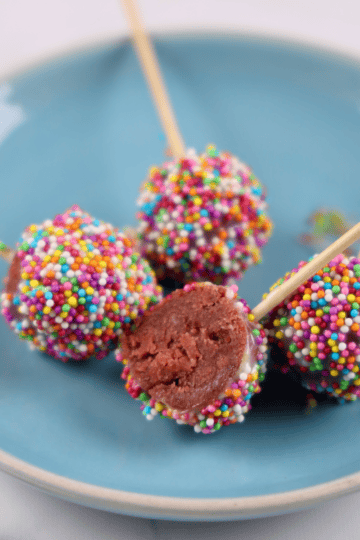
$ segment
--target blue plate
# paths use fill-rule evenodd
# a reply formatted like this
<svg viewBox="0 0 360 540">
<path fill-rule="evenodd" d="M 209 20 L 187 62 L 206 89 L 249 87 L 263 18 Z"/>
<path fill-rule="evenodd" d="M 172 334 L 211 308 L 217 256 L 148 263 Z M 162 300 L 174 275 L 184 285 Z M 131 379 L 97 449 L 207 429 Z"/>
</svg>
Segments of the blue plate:
<svg viewBox="0 0 360 540">
<path fill-rule="evenodd" d="M 283 376 L 270 375 L 244 424 L 231 427 L 211 436 L 196 435 L 192 429 L 157 419 L 148 423 L 141 415 L 138 404 L 127 395 L 120 380 L 120 367 L 111 355 L 103 361 L 92 360 L 83 364 L 64 364 L 29 349 L 12 334 L 2 319 L 0 323 L 0 467 L 51 493 L 90 506 L 145 516 L 209 520 L 270 515 L 304 507 L 360 487 L 360 402 L 341 406 L 327 401 L 314 408 L 306 407 L 306 393 Z M 272 283 L 310 253 L 295 240 L 305 230 L 307 216 L 319 206 L 337 207 L 352 215 L 359 215 L 360 141 L 360 65 L 354 61 L 314 49 L 284 43 L 237 37 L 181 37 L 156 40 L 159 58 L 186 143 L 202 152 L 210 141 L 247 161 L 267 187 L 275 232 L 264 252 L 264 264 L 249 270 L 239 290 L 253 307 Z M 165 141 L 133 50 L 127 41 L 68 56 L 22 75 L 0 88 L 2 132 L 0 151 L 0 239 L 13 246 L 24 227 L 51 217 L 75 203 L 96 216 L 120 227 L 134 224 L 136 191 L 151 164 L 163 162 Z M 0 264 L 1 279 L 7 272 L 3 260 Z"/>
</svg>

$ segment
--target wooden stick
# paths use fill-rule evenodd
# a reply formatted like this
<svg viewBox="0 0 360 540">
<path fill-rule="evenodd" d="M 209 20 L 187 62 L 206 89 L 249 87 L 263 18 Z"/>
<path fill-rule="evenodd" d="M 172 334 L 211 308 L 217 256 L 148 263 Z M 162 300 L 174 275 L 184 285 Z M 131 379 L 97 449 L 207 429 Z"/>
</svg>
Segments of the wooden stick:
<svg viewBox="0 0 360 540">
<path fill-rule="evenodd" d="M 141 65 L 152 94 L 153 99 L 163 128 L 166 134 L 169 146 L 174 157 L 179 158 L 184 157 L 185 153 L 185 147 L 167 94 L 154 48 L 145 31 L 138 8 L 136 4 L 136 0 L 122 0 L 132 31 L 132 36 Z"/>
<path fill-rule="evenodd" d="M 269 293 L 267 297 L 254 308 L 252 312 L 256 320 L 260 320 L 270 311 L 284 300 L 289 295 L 310 278 L 315 275 L 317 271 L 327 264 L 335 257 L 360 238 L 360 222 L 353 227 L 312 260 L 303 267 L 289 279 Z"/>
<path fill-rule="evenodd" d="M 0 256 L 10 264 L 12 260 L 15 253 L 15 251 L 10 248 L 2 242 L 0 240 Z"/>
</svg>

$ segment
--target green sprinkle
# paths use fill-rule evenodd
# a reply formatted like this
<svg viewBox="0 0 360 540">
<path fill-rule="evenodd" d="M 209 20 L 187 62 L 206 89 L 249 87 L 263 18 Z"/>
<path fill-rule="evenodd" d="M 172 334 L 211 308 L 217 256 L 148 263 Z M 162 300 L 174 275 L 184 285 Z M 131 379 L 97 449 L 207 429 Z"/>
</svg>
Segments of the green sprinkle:
<svg viewBox="0 0 360 540">
<path fill-rule="evenodd" d="M 139 399 L 142 401 L 148 401 L 149 399 L 149 397 L 147 393 L 143 392 L 139 395 Z"/>
</svg>

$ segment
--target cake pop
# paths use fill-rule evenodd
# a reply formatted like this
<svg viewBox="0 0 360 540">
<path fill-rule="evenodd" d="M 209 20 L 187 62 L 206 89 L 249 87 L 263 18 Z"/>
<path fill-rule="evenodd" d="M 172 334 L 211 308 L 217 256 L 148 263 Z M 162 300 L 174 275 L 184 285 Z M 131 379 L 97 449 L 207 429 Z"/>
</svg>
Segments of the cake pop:
<svg viewBox="0 0 360 540">
<path fill-rule="evenodd" d="M 156 284 L 154 274 L 149 265 L 134 249 L 134 243 L 111 225 L 95 219 L 75 205 L 61 215 L 57 215 L 53 221 L 47 220 L 40 225 L 31 225 L 24 231 L 13 255 L 1 300 L 1 312 L 12 329 L 20 338 L 28 341 L 30 346 L 65 362 L 70 359 L 83 360 L 94 354 L 100 359 L 115 347 L 124 329 L 128 326 L 150 306 L 162 298 L 161 288 Z"/>
<path fill-rule="evenodd" d="M 186 157 L 170 161 L 159 167 L 153 167 L 148 178 L 143 184 L 138 201 L 140 209 L 137 215 L 140 222 L 138 234 L 142 255 L 150 260 L 159 279 L 169 278 L 181 283 L 196 281 L 211 281 L 217 284 L 226 284 L 230 281 L 241 279 L 248 266 L 261 263 L 261 248 L 266 244 L 271 233 L 272 225 L 266 213 L 265 191 L 249 167 L 242 163 L 228 152 L 220 152 L 213 146 L 208 146 L 204 154 L 197 156 L 194 151 L 188 151 Z"/>
<path fill-rule="evenodd" d="M 313 391 L 326 393 L 341 400 L 352 401 L 360 397 L 360 259 L 339 254 L 301 285 L 271 312 L 264 323 L 269 332 L 270 339 L 279 345 L 285 354 L 275 364 L 284 372 L 292 372 L 297 373 L 303 385 Z M 297 267 L 272 286 L 271 291 L 297 273 L 299 269 L 305 266 L 307 262 L 301 261 Z"/>
<path fill-rule="evenodd" d="M 237 286 L 224 287 L 208 283 L 193 283 L 185 286 L 183 290 L 177 290 L 145 314 L 132 331 L 124 336 L 116 353 L 116 359 L 124 363 L 123 377 L 126 381 L 126 388 L 131 396 L 142 402 L 141 409 L 148 420 L 157 415 L 175 419 L 178 423 L 193 426 L 196 432 L 212 433 L 227 425 L 244 420 L 244 415 L 251 409 L 250 400 L 252 395 L 260 391 L 259 383 L 263 380 L 266 367 L 267 338 L 260 324 L 255 322 L 250 310 L 245 301 L 237 297 Z"/>
</svg>

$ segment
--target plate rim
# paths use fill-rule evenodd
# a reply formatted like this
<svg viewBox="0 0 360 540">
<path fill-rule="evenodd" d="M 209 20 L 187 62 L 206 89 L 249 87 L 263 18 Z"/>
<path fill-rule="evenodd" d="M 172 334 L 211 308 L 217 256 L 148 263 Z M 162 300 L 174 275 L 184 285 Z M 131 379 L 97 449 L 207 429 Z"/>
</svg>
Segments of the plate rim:
<svg viewBox="0 0 360 540">
<path fill-rule="evenodd" d="M 246 519 L 266 517 L 303 510 L 335 498 L 352 493 L 358 490 L 360 486 L 360 472 L 354 473 L 335 480 L 296 490 L 291 490 L 273 494 L 247 497 L 217 498 L 206 498 L 172 497 L 144 494 L 103 487 L 68 478 L 30 464 L 0 449 L 0 470 L 56 497 L 84 506 L 112 512 L 141 517 L 163 519 L 179 519 L 191 521 L 220 521 Z"/>
<path fill-rule="evenodd" d="M 305 488 L 249 497 L 209 498 L 172 497 L 138 493 L 103 487 L 69 478 L 35 466 L 8 453 L 0 448 L 0 470 L 33 486 L 49 494 L 80 505 L 107 511 L 141 517 L 165 519 L 179 519 L 191 521 L 219 521 L 265 517 L 302 510 L 335 498 L 360 490 L 360 471 L 337 479 Z M 178 29 L 174 35 L 174 29 L 156 31 L 151 34 L 156 38 L 174 40 L 188 37 L 194 39 L 214 38 L 219 39 L 234 38 L 264 42 L 274 45 L 280 45 L 328 56 L 334 55 L 336 59 L 354 64 L 360 69 L 360 51 L 345 47 L 335 46 L 330 42 L 315 43 L 304 36 L 292 34 L 280 36 L 269 31 L 249 31 L 242 29 L 217 28 L 200 30 Z M 129 41 L 129 34 L 117 36 L 102 36 L 96 40 L 87 40 L 44 54 L 0 75 L 0 84 L 25 76 L 58 60 L 79 56 L 85 51 L 90 53 L 105 47 L 118 46 Z"/>
</svg>

